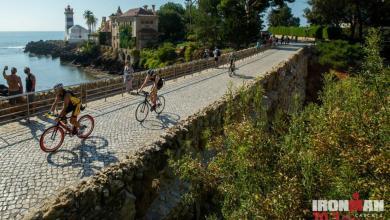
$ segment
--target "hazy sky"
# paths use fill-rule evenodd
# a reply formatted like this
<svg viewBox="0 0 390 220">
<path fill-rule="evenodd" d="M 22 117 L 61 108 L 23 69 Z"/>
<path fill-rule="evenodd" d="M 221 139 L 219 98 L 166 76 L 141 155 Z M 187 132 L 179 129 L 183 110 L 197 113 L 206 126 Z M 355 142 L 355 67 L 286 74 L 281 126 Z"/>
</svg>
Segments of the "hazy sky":
<svg viewBox="0 0 390 220">
<path fill-rule="evenodd" d="M 64 0 L 0 0 L 1 9 L 0 20 L 0 31 L 64 31 L 64 8 L 69 4 L 75 9 L 75 24 L 86 26 L 82 15 L 85 10 L 90 9 L 99 19 L 99 24 L 102 16 L 107 16 L 116 11 L 117 7 L 121 6 L 122 10 L 125 11 L 131 8 L 140 7 L 144 5 L 150 5 L 155 4 L 157 7 L 169 1 L 165 0 Z M 306 21 L 302 16 L 303 10 L 306 6 L 306 0 L 296 0 L 296 2 L 290 5 L 293 9 L 295 16 L 301 17 L 301 24 L 305 25 Z M 183 3 L 185 0 L 168 0 L 179 3 Z"/>
</svg>

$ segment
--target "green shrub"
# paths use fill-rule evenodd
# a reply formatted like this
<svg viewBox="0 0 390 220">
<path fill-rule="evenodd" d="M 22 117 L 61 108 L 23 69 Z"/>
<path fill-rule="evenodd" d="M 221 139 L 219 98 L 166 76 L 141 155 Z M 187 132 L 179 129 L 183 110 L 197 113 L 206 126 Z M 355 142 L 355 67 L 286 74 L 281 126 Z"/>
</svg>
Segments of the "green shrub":
<svg viewBox="0 0 390 220">
<path fill-rule="evenodd" d="M 338 70 L 344 70 L 342 71 L 348 70 L 349 67 L 357 65 L 359 61 L 362 57 L 362 47 L 358 44 L 351 44 L 346 41 L 340 40 L 325 42 L 319 42 L 316 46 L 316 50 L 319 56 L 319 63 L 322 65 L 328 66 L 331 68 Z"/>
<path fill-rule="evenodd" d="M 100 49 L 98 45 L 97 45 L 93 42 L 87 41 L 81 45 L 80 50 L 79 50 L 82 55 L 87 56 L 92 58 L 93 57 L 97 57 L 100 53 Z"/>
<path fill-rule="evenodd" d="M 140 66 L 144 68 L 153 68 L 164 67 L 171 64 L 175 63 L 177 56 L 174 45 L 171 43 L 164 43 L 163 45 L 156 50 L 152 49 L 145 49 L 141 50 Z"/>
<path fill-rule="evenodd" d="M 165 43 L 160 47 L 158 48 L 157 53 L 157 58 L 160 62 L 164 63 L 169 62 L 173 62 L 177 57 L 177 56 L 174 45 L 171 43 Z"/>
</svg>

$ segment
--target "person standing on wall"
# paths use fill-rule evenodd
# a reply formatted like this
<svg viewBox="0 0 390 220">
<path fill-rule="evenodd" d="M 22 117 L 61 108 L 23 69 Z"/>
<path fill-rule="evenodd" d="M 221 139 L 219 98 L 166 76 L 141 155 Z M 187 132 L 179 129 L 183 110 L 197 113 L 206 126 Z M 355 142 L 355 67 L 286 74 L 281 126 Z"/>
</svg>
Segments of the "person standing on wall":
<svg viewBox="0 0 390 220">
<path fill-rule="evenodd" d="M 133 90 L 132 85 L 134 69 L 133 68 L 131 64 L 130 66 L 128 61 L 125 62 L 124 73 L 124 83 L 126 88 L 126 92 L 130 93 Z"/>
<path fill-rule="evenodd" d="M 3 76 L 4 78 L 7 82 L 9 88 L 8 91 L 8 95 L 11 96 L 12 96 L 24 93 L 23 92 L 23 88 L 22 84 L 21 79 L 17 74 L 17 70 L 14 66 L 11 70 L 11 75 L 7 75 L 6 72 L 8 70 L 8 66 L 5 66 L 3 72 Z M 16 103 L 19 98 L 11 98 L 10 100 L 9 98 L 9 103 L 12 105 L 16 104 Z"/>
</svg>

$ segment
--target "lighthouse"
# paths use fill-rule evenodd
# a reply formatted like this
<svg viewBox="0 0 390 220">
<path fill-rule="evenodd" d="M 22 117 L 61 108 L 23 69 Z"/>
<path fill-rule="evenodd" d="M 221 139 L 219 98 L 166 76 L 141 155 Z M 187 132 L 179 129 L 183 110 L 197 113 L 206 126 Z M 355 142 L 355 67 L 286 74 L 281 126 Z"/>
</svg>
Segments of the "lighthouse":
<svg viewBox="0 0 390 220">
<path fill-rule="evenodd" d="M 74 22 L 73 15 L 74 15 L 73 8 L 69 7 L 71 6 L 69 4 L 65 10 L 65 40 L 69 40 L 70 36 L 69 29 L 74 26 Z"/>
</svg>

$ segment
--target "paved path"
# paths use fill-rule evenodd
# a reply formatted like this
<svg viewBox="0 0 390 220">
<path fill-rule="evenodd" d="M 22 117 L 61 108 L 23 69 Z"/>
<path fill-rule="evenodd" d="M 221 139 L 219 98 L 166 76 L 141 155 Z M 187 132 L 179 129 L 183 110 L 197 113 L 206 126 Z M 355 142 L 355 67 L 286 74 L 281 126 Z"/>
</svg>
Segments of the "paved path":
<svg viewBox="0 0 390 220">
<path fill-rule="evenodd" d="M 55 195 L 58 191 L 72 184 L 76 184 L 81 180 L 94 174 L 104 167 L 117 162 L 147 143 L 152 142 L 166 129 L 202 109 L 218 99 L 227 92 L 229 82 L 233 82 L 235 86 L 241 85 L 244 81 L 251 80 L 267 71 L 297 51 L 301 46 L 288 46 L 278 49 L 271 49 L 245 60 L 237 62 L 239 76 L 232 78 L 228 77 L 227 69 L 223 67 L 206 71 L 172 81 L 167 82 L 161 93 L 165 96 L 167 105 L 163 114 L 158 119 L 154 113 L 149 114 L 147 121 L 142 124 L 135 121 L 134 114 L 135 109 L 141 98 L 125 94 L 124 98 L 120 95 L 103 100 L 88 103 L 87 113 L 91 114 L 95 117 L 96 123 L 92 137 L 84 141 L 74 138 L 66 138 L 63 146 L 57 153 L 51 154 L 44 153 L 40 150 L 38 141 L 43 130 L 51 125 L 50 121 L 42 117 L 31 118 L 31 125 L 23 121 L 7 124 L 0 127 L 0 219 L 20 219 L 27 210 L 42 203 L 45 198 Z"/>
</svg>

